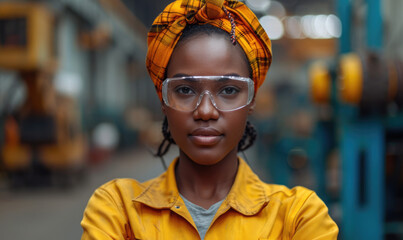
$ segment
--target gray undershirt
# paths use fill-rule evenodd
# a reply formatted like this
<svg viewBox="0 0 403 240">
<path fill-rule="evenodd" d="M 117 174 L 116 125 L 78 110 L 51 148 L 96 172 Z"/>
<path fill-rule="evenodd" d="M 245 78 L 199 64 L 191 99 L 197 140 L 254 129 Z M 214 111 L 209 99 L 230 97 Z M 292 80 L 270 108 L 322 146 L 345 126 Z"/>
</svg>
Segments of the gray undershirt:
<svg viewBox="0 0 403 240">
<path fill-rule="evenodd" d="M 208 229 L 218 209 L 224 200 L 222 200 L 212 205 L 209 209 L 205 209 L 202 207 L 192 203 L 185 198 L 181 195 L 182 198 L 196 226 L 199 233 L 201 239 L 203 240 Z"/>
</svg>

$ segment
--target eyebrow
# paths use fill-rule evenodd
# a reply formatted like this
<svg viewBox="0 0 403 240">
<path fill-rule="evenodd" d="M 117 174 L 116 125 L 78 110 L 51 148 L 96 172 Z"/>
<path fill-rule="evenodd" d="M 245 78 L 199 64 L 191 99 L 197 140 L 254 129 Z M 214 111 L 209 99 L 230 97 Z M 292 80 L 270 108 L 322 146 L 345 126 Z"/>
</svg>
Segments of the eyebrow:
<svg viewBox="0 0 403 240">
<path fill-rule="evenodd" d="M 191 75 L 190 75 L 182 73 L 177 73 L 179 74 L 176 74 L 172 77 L 184 77 L 193 76 Z M 240 77 L 240 75 L 236 73 L 228 73 L 230 74 L 219 75 L 222 76 L 233 76 Z"/>
<path fill-rule="evenodd" d="M 235 73 L 231 73 L 223 75 L 224 76 L 230 76 L 241 77 L 239 74 Z"/>
<path fill-rule="evenodd" d="M 181 73 L 177 73 L 179 74 L 176 74 L 173 76 L 174 78 L 179 77 L 187 77 L 192 75 L 190 75 Z"/>
</svg>

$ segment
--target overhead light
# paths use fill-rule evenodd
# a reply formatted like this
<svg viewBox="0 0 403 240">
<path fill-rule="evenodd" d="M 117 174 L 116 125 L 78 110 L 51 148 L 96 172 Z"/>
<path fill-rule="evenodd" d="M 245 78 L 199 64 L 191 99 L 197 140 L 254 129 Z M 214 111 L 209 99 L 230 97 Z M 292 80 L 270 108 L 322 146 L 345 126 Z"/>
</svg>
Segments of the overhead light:
<svg viewBox="0 0 403 240">
<path fill-rule="evenodd" d="M 305 38 L 305 36 L 302 30 L 301 21 L 301 17 L 297 16 L 290 16 L 292 17 L 287 17 L 285 20 L 285 25 L 287 36 L 290 38 L 297 39 L 301 39 Z"/>
<path fill-rule="evenodd" d="M 313 28 L 317 37 L 317 38 L 324 39 L 328 39 L 332 37 L 328 32 L 326 26 L 327 15 L 318 15 L 314 17 L 313 22 Z"/>
<path fill-rule="evenodd" d="M 55 87 L 58 92 L 73 97 L 78 97 L 80 94 L 82 90 L 82 79 L 80 75 L 78 73 L 66 71 L 61 71 L 56 75 L 55 80 Z"/>
<path fill-rule="evenodd" d="M 271 40 L 276 40 L 281 38 L 284 34 L 284 27 L 282 22 L 279 18 L 274 16 L 267 15 L 265 16 L 264 16 L 259 20 L 262 26 L 265 30 Z"/>
<path fill-rule="evenodd" d="M 250 9 L 256 12 L 266 12 L 269 8 L 271 4 L 271 0 L 246 0 L 246 4 L 250 7 Z"/>
<path fill-rule="evenodd" d="M 301 18 L 301 22 L 302 28 L 304 35 L 308 37 L 309 38 L 318 38 L 318 37 L 314 28 L 314 24 L 313 24 L 315 16 L 311 15 L 306 15 Z"/>
<path fill-rule="evenodd" d="M 267 14 L 270 15 L 276 16 L 281 19 L 282 18 L 286 16 L 286 11 L 284 7 L 280 2 L 276 1 L 271 1 L 270 5 L 267 11 Z"/>
<path fill-rule="evenodd" d="M 342 27 L 340 19 L 336 16 L 332 14 L 327 16 L 325 24 L 327 30 L 330 35 L 335 38 L 339 38 L 341 37 Z"/>
<path fill-rule="evenodd" d="M 119 142 L 119 138 L 120 136 L 118 128 L 113 124 L 112 123 L 102 122 L 95 127 L 92 134 L 92 139 L 93 143 L 96 147 L 108 150 L 112 150 L 116 148 L 118 146 Z"/>
<path fill-rule="evenodd" d="M 324 39 L 339 38 L 341 35 L 341 22 L 339 18 L 333 14 L 329 15 L 322 15 L 306 15 L 301 17 L 299 16 L 292 16 L 285 18 L 284 22 L 285 24 L 285 30 L 289 38 L 296 39 L 308 38 L 315 39 Z"/>
</svg>

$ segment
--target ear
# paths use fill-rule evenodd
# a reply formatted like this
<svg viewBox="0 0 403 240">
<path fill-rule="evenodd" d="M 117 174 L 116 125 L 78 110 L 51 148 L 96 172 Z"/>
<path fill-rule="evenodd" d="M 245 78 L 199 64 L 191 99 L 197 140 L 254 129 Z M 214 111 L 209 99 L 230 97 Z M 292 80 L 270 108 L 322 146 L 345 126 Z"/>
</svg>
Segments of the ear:
<svg viewBox="0 0 403 240">
<path fill-rule="evenodd" d="M 248 114 L 250 115 L 254 112 L 256 104 L 256 103 L 254 98 L 250 104 Z"/>
</svg>

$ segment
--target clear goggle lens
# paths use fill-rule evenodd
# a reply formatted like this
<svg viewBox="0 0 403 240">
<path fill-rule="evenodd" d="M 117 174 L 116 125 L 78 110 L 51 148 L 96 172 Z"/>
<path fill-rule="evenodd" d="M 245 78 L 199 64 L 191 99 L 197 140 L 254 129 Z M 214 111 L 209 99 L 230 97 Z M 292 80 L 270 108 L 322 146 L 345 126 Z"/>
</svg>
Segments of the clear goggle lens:
<svg viewBox="0 0 403 240">
<path fill-rule="evenodd" d="M 162 91 L 163 100 L 166 105 L 174 109 L 182 111 L 193 111 L 198 107 L 205 96 L 210 98 L 211 102 L 215 108 L 221 111 L 231 111 L 239 109 L 249 104 L 252 100 L 254 96 L 254 82 L 249 78 L 233 76 L 185 76 L 187 77 L 168 78 L 163 82 Z"/>
</svg>

